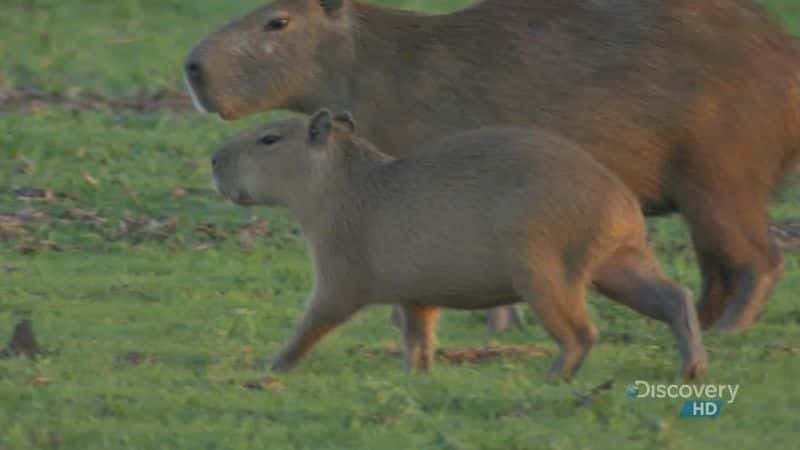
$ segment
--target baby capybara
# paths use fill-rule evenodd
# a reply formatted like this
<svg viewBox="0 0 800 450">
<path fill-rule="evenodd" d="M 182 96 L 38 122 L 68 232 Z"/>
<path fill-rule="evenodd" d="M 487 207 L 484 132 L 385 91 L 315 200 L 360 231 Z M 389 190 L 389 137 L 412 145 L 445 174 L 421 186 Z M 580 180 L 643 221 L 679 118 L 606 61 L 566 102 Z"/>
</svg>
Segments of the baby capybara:
<svg viewBox="0 0 800 450">
<path fill-rule="evenodd" d="M 561 348 L 551 372 L 569 378 L 579 367 L 598 336 L 584 305 L 586 290 L 591 284 L 607 297 L 670 326 L 680 350 L 685 378 L 696 378 L 705 371 L 706 359 L 696 312 L 687 292 L 665 277 L 645 240 L 644 221 L 637 199 L 622 182 L 573 143 L 540 130 L 516 128 L 486 128 L 459 133 L 435 143 L 435 149 L 395 160 L 355 133 L 355 124 L 348 112 L 334 116 L 322 109 L 308 120 L 288 119 L 240 136 L 225 144 L 213 157 L 213 176 L 221 194 L 242 205 L 285 205 L 297 219 L 310 245 L 316 281 L 306 312 L 293 338 L 273 363 L 274 370 L 288 369 L 318 340 L 368 304 L 393 304 L 402 307 L 407 367 L 427 369 L 432 364 L 435 324 L 439 308 L 478 309 L 526 301 Z"/>
</svg>

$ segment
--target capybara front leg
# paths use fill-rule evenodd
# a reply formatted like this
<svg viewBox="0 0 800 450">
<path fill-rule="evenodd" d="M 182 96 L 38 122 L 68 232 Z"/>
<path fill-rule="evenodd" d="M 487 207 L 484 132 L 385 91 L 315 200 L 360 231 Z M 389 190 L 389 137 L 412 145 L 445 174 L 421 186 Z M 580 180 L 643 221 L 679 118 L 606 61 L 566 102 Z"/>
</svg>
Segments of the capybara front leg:
<svg viewBox="0 0 800 450">
<path fill-rule="evenodd" d="M 404 335 L 404 348 L 406 367 L 408 371 L 419 370 L 428 370 L 432 367 L 436 342 L 435 329 L 439 311 L 437 307 L 424 305 L 407 305 L 402 308 L 402 324 Z"/>
<path fill-rule="evenodd" d="M 346 321 L 360 308 L 354 304 L 344 304 L 347 302 L 338 302 L 317 298 L 311 301 L 305 314 L 297 326 L 293 337 L 272 364 L 272 369 L 276 371 L 284 371 L 290 368 L 314 345 L 327 334 Z"/>
<path fill-rule="evenodd" d="M 519 296 L 529 303 L 539 321 L 550 335 L 559 344 L 560 352 L 550 369 L 550 376 L 569 379 L 574 375 L 597 340 L 598 331 L 590 320 L 587 312 L 584 295 L 585 291 L 582 286 L 569 286 L 564 283 L 563 269 L 559 268 L 555 269 L 543 266 L 537 270 L 526 266 L 515 275 L 514 286 Z M 558 273 L 544 273 L 547 269 L 554 270 Z"/>
</svg>

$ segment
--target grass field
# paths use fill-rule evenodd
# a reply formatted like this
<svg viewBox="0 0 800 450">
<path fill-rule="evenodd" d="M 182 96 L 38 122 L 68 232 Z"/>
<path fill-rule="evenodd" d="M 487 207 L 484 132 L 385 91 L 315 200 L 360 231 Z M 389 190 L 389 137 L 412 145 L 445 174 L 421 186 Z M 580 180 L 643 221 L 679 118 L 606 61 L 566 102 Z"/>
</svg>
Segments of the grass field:
<svg viewBox="0 0 800 450">
<path fill-rule="evenodd" d="M 555 347 L 538 325 L 496 337 L 489 336 L 476 314 L 444 313 L 439 335 L 442 347 L 480 347 L 490 338 L 503 345 L 537 343 L 544 355 L 479 359 L 460 364 L 452 354 L 427 375 L 406 375 L 394 350 L 400 335 L 387 324 L 387 308 L 369 309 L 315 349 L 293 372 L 264 380 L 264 361 L 278 351 L 298 315 L 311 282 L 308 261 L 295 225 L 283 211 L 263 208 L 244 209 L 226 203 L 209 189 L 208 156 L 219 141 L 265 116 L 230 124 L 176 108 L 160 110 L 157 97 L 178 97 L 181 60 L 194 42 L 217 24 L 260 3 L 256 0 L 124 0 L 88 3 L 75 0 L 4 0 L 0 12 L 0 95 L 23 88 L 49 93 L 60 101 L 34 100 L 0 110 L 0 327 L 0 342 L 6 339 L 17 321 L 30 317 L 44 353 L 39 359 L 0 359 L 0 450 L 43 449 L 358 449 L 605 449 L 709 449 L 792 448 L 800 434 L 800 307 L 800 252 L 787 252 L 787 272 L 759 324 L 741 336 L 706 335 L 711 364 L 705 383 L 742 385 L 735 403 L 724 405 L 720 419 L 680 420 L 681 400 L 627 398 L 624 387 L 638 379 L 659 383 L 677 383 L 677 356 L 666 328 L 593 296 L 590 308 L 604 336 L 573 383 L 554 383 L 544 376 Z M 662 261 L 673 278 L 697 291 L 699 274 L 683 227 L 676 218 L 651 221 Z M 800 1 L 772 0 L 764 2 L 787 27 L 800 34 Z M 772 209 L 775 220 L 800 217 L 800 189 L 789 190 Z M 466 0 L 394 2 L 408 7 L 455 8 Z M 155 102 L 150 108 L 115 107 L 113 102 L 137 98 Z M 93 108 L 80 107 L 87 96 L 104 97 Z M 611 388 L 591 390 L 612 379 Z"/>
</svg>

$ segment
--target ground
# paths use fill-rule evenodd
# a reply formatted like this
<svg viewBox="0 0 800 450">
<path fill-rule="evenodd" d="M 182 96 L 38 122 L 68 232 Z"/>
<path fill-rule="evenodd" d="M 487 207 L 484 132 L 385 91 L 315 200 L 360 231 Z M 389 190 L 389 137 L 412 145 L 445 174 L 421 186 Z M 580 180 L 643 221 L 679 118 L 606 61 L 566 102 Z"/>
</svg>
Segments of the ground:
<svg viewBox="0 0 800 450">
<path fill-rule="evenodd" d="M 388 308 L 369 309 L 322 344 L 291 373 L 265 378 L 264 362 L 278 351 L 298 315 L 310 285 L 309 262 L 294 223 L 282 210 L 232 207 L 209 189 L 209 158 L 217 142 L 265 116 L 229 125 L 189 111 L 180 83 L 180 64 L 191 44 L 216 25 L 259 4 L 259 0 L 124 0 L 88 3 L 77 0 L 4 0 L 0 20 L 0 239 L 0 348 L 18 321 L 30 319 L 42 352 L 37 359 L 0 358 L 0 449 L 237 449 L 241 448 L 452 449 L 511 448 L 584 449 L 673 449 L 790 448 L 800 431 L 800 307 L 800 252 L 787 249 L 787 272 L 758 325 L 742 335 L 705 335 L 711 363 L 705 383 L 741 385 L 739 395 L 716 419 L 679 419 L 682 400 L 628 398 L 624 388 L 635 380 L 677 384 L 678 358 L 666 328 L 595 296 L 590 306 L 603 338 L 573 383 L 551 382 L 544 376 L 555 346 L 534 322 L 523 330 L 492 338 L 474 313 L 444 313 L 439 338 L 445 351 L 431 375 L 406 375 L 396 352 L 398 333 L 387 324 Z M 697 266 L 682 223 L 676 218 L 649 221 L 660 257 L 672 277 L 698 292 Z M 776 201 L 771 215 L 777 223 L 800 217 L 800 189 L 794 187 Z M 769 0 L 766 5 L 790 29 L 800 34 L 800 1 Z M 403 6 L 448 9 L 465 1 L 404 1 Z M 457 352 L 458 348 L 480 349 L 491 338 L 505 353 L 493 358 L 493 350 Z"/>
</svg>

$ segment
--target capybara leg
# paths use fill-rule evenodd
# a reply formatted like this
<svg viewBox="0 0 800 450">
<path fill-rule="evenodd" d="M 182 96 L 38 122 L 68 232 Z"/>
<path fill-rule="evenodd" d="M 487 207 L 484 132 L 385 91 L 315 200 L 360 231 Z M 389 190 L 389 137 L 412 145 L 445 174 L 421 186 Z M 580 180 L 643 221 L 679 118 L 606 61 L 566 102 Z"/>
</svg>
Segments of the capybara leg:
<svg viewBox="0 0 800 450">
<path fill-rule="evenodd" d="M 391 309 L 390 318 L 390 323 L 394 326 L 398 328 L 402 328 L 403 324 L 403 308 L 397 305 L 393 305 Z"/>
<path fill-rule="evenodd" d="M 347 304 L 330 299 L 315 298 L 310 303 L 305 315 L 298 324 L 294 335 L 272 364 L 272 369 L 276 371 L 284 371 L 290 368 L 315 344 L 331 331 L 349 319 L 360 308 L 355 304 Z"/>
<path fill-rule="evenodd" d="M 706 327 L 713 323 L 715 328 L 730 331 L 743 330 L 754 323 L 767 301 L 771 291 L 783 272 L 783 259 L 777 246 L 769 237 L 765 201 L 754 194 L 715 198 L 703 202 L 708 197 L 701 193 L 693 193 L 690 200 L 684 201 L 681 207 L 691 227 L 692 237 L 700 259 L 704 282 L 703 296 L 697 307 Z"/>
<path fill-rule="evenodd" d="M 432 306 L 409 305 L 402 307 L 402 325 L 404 333 L 404 348 L 406 368 L 410 371 L 417 370 L 429 370 L 433 364 L 436 341 L 435 329 L 439 313 L 439 308 Z"/>
<path fill-rule="evenodd" d="M 521 328 L 525 325 L 522 316 L 514 305 L 492 308 L 487 311 L 487 327 L 491 333 L 499 333 L 510 330 L 514 328 Z M 391 312 L 390 321 L 395 327 L 402 328 L 402 312 L 400 306 L 394 306 Z"/>
<path fill-rule="evenodd" d="M 682 360 L 684 379 L 694 379 L 700 377 L 706 370 L 707 356 L 703 346 L 701 332 L 696 310 L 688 291 L 667 279 L 662 273 L 654 256 L 649 250 L 626 246 L 618 251 L 596 271 L 593 277 L 594 283 L 600 293 L 615 301 L 625 305 L 646 316 L 667 323 L 675 337 Z"/>
<path fill-rule="evenodd" d="M 697 248 L 696 251 L 701 273 L 702 281 L 701 295 L 700 300 L 697 305 L 698 316 L 700 323 L 702 329 L 709 329 L 715 321 L 719 319 L 724 311 L 726 299 L 730 296 L 729 285 L 726 281 L 725 267 L 719 264 L 713 253 Z"/>
<path fill-rule="evenodd" d="M 552 376 L 569 379 L 579 369 L 588 353 L 596 341 L 598 332 L 590 320 L 586 308 L 583 288 L 574 288 L 564 285 L 563 273 L 556 276 L 542 273 L 532 273 L 536 269 L 524 270 L 514 278 L 515 289 L 520 297 L 527 301 L 543 326 L 558 344 L 561 351 L 549 370 Z"/>
<path fill-rule="evenodd" d="M 524 324 L 520 313 L 514 305 L 510 305 L 506 306 L 492 308 L 487 311 L 487 326 L 490 332 L 497 333 L 507 331 L 516 328 L 522 328 Z"/>
<path fill-rule="evenodd" d="M 757 321 L 772 291 L 784 272 L 785 262 L 776 243 L 770 242 L 773 251 L 769 263 L 769 268 L 765 271 L 760 271 L 752 267 L 741 269 L 736 273 L 736 284 L 731 303 L 727 305 L 723 316 L 714 325 L 715 329 L 732 332 L 743 330 Z"/>
</svg>

